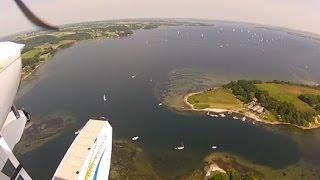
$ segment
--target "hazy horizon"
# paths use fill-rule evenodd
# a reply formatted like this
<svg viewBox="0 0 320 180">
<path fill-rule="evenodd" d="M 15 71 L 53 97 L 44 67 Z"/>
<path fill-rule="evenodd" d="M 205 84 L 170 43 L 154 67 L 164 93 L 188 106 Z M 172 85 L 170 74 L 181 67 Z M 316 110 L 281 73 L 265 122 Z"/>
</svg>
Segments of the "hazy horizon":
<svg viewBox="0 0 320 180">
<path fill-rule="evenodd" d="M 158 18 L 184 18 L 243 22 L 282 27 L 297 30 L 320 34 L 320 23 L 317 23 L 320 18 L 320 11 L 318 11 L 320 5 L 320 1 L 314 0 L 307 1 L 297 0 L 243 0 L 235 2 L 231 0 L 200 0 L 196 1 L 188 0 L 166 0 L 158 1 L 138 0 L 134 1 L 130 0 L 93 0 L 89 2 L 81 2 L 74 0 L 65 1 L 61 0 L 42 1 L 40 0 L 24 0 L 27 6 L 37 15 L 46 21 L 55 25 L 70 24 L 84 22 L 108 20 L 131 19 Z M 6 36 L 26 31 L 37 30 L 37 27 L 33 26 L 23 15 L 12 0 L 3 0 L 0 7 L 0 23 L 5 24 L 0 31 L 0 37 Z"/>
</svg>

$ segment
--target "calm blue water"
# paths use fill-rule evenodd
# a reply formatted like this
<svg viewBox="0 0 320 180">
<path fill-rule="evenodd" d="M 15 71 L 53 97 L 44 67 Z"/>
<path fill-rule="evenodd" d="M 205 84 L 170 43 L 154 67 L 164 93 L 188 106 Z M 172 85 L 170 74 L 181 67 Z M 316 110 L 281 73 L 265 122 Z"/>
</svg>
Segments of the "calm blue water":
<svg viewBox="0 0 320 180">
<path fill-rule="evenodd" d="M 276 168 L 284 167 L 297 161 L 302 158 L 319 162 L 320 158 L 315 154 L 320 153 L 320 134 L 319 130 L 310 131 L 306 133 L 300 132 L 296 133 L 299 139 L 305 145 L 301 148 L 292 134 L 298 131 L 281 127 L 270 128 L 261 126 L 256 126 L 231 120 L 209 118 L 203 114 L 178 114 L 164 107 L 158 107 L 158 102 L 154 95 L 155 83 L 165 81 L 168 73 L 172 70 L 183 68 L 191 68 L 199 70 L 211 71 L 232 79 L 248 78 L 255 79 L 274 79 L 313 83 L 320 82 L 320 43 L 289 35 L 285 32 L 265 30 L 237 24 L 220 24 L 212 27 L 162 27 L 152 30 L 136 30 L 133 36 L 118 39 L 90 41 L 81 42 L 72 47 L 58 53 L 48 62 L 41 67 L 31 81 L 25 81 L 22 86 L 21 95 L 16 104 L 29 110 L 35 118 L 45 120 L 45 116 L 59 112 L 65 112 L 74 116 L 77 121 L 77 128 L 83 126 L 90 117 L 105 116 L 109 118 L 114 128 L 114 139 L 128 138 L 138 134 L 141 138 L 139 144 L 150 156 L 154 166 L 160 174 L 178 176 L 200 165 L 202 158 L 211 151 L 210 145 L 214 144 L 218 146 L 219 151 L 231 152 L 255 162 L 267 165 Z M 35 179 L 49 179 L 53 174 L 60 161 L 74 138 L 74 129 L 66 130 L 62 136 L 51 141 L 42 147 L 21 158 L 24 165 Z M 184 152 L 175 152 L 172 148 L 183 141 L 186 147 Z M 105 92 L 111 96 L 110 102 L 104 104 L 102 96 Z M 135 79 L 129 78 L 133 74 L 137 75 Z M 263 36 L 264 42 L 259 41 Z M 204 38 L 200 37 L 203 32 Z M 252 32 L 256 33 L 255 37 Z"/>
</svg>

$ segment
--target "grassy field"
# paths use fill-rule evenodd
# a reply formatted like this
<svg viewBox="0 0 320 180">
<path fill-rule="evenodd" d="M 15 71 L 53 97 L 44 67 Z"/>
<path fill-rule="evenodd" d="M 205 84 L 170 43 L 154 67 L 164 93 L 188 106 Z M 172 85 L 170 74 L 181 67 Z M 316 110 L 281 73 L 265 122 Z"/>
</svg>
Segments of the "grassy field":
<svg viewBox="0 0 320 180">
<path fill-rule="evenodd" d="M 266 120 L 272 122 L 278 121 L 276 120 L 278 119 L 274 116 L 276 115 L 274 115 L 270 112 L 266 110 L 265 111 L 257 117 L 261 118 L 260 119 Z"/>
<path fill-rule="evenodd" d="M 267 91 L 271 97 L 281 101 L 286 101 L 293 104 L 297 109 L 298 110 L 304 112 L 314 112 L 315 110 L 307 104 L 302 101 L 298 98 L 299 95 L 304 94 L 311 94 L 320 95 L 320 90 L 318 89 L 307 87 L 295 85 L 287 84 L 266 83 L 265 83 L 261 83 L 263 84 L 257 84 L 258 89 Z"/>
<path fill-rule="evenodd" d="M 28 59 L 32 58 L 37 55 L 41 52 L 41 49 L 36 48 L 34 49 L 33 49 L 24 53 L 22 56 L 23 59 Z"/>
<path fill-rule="evenodd" d="M 192 104 L 195 109 L 215 108 L 222 109 L 234 110 L 243 108 L 243 103 L 234 96 L 229 90 L 222 88 L 219 88 L 207 91 L 197 94 L 188 97 L 187 101 L 191 104 Z"/>
</svg>

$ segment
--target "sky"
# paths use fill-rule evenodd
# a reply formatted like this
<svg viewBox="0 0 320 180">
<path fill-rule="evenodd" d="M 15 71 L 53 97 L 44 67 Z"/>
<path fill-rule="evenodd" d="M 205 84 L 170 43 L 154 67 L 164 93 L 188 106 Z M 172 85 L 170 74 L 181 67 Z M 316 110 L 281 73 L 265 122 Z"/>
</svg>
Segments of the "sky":
<svg viewBox="0 0 320 180">
<path fill-rule="evenodd" d="M 198 18 L 218 20 L 224 20 L 248 22 L 285 27 L 320 34 L 320 0 L 22 0 L 34 13 L 46 21 L 52 24 L 57 25 L 74 23 L 87 21 L 108 20 L 112 19 L 137 18 Z M 0 37 L 28 30 L 38 29 L 30 23 L 23 15 L 12 0 L 0 0 Z"/>
</svg>

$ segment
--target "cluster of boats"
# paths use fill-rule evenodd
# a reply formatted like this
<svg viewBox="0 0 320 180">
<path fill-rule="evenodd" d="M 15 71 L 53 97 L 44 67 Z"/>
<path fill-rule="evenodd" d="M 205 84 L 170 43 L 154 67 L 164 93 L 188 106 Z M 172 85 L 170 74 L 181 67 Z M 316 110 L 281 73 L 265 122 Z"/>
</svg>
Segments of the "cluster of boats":
<svg viewBox="0 0 320 180">
<path fill-rule="evenodd" d="M 213 114 L 209 112 L 207 112 L 207 115 L 211 117 L 220 117 L 218 116 L 222 117 L 226 117 L 227 116 L 223 113 L 217 114 Z M 241 118 L 241 121 L 245 122 L 246 120 L 246 116 L 244 116 Z M 231 117 L 236 120 L 240 119 L 239 117 L 235 116 Z M 252 124 L 255 125 L 255 122 L 253 121 L 252 120 Z"/>
</svg>

